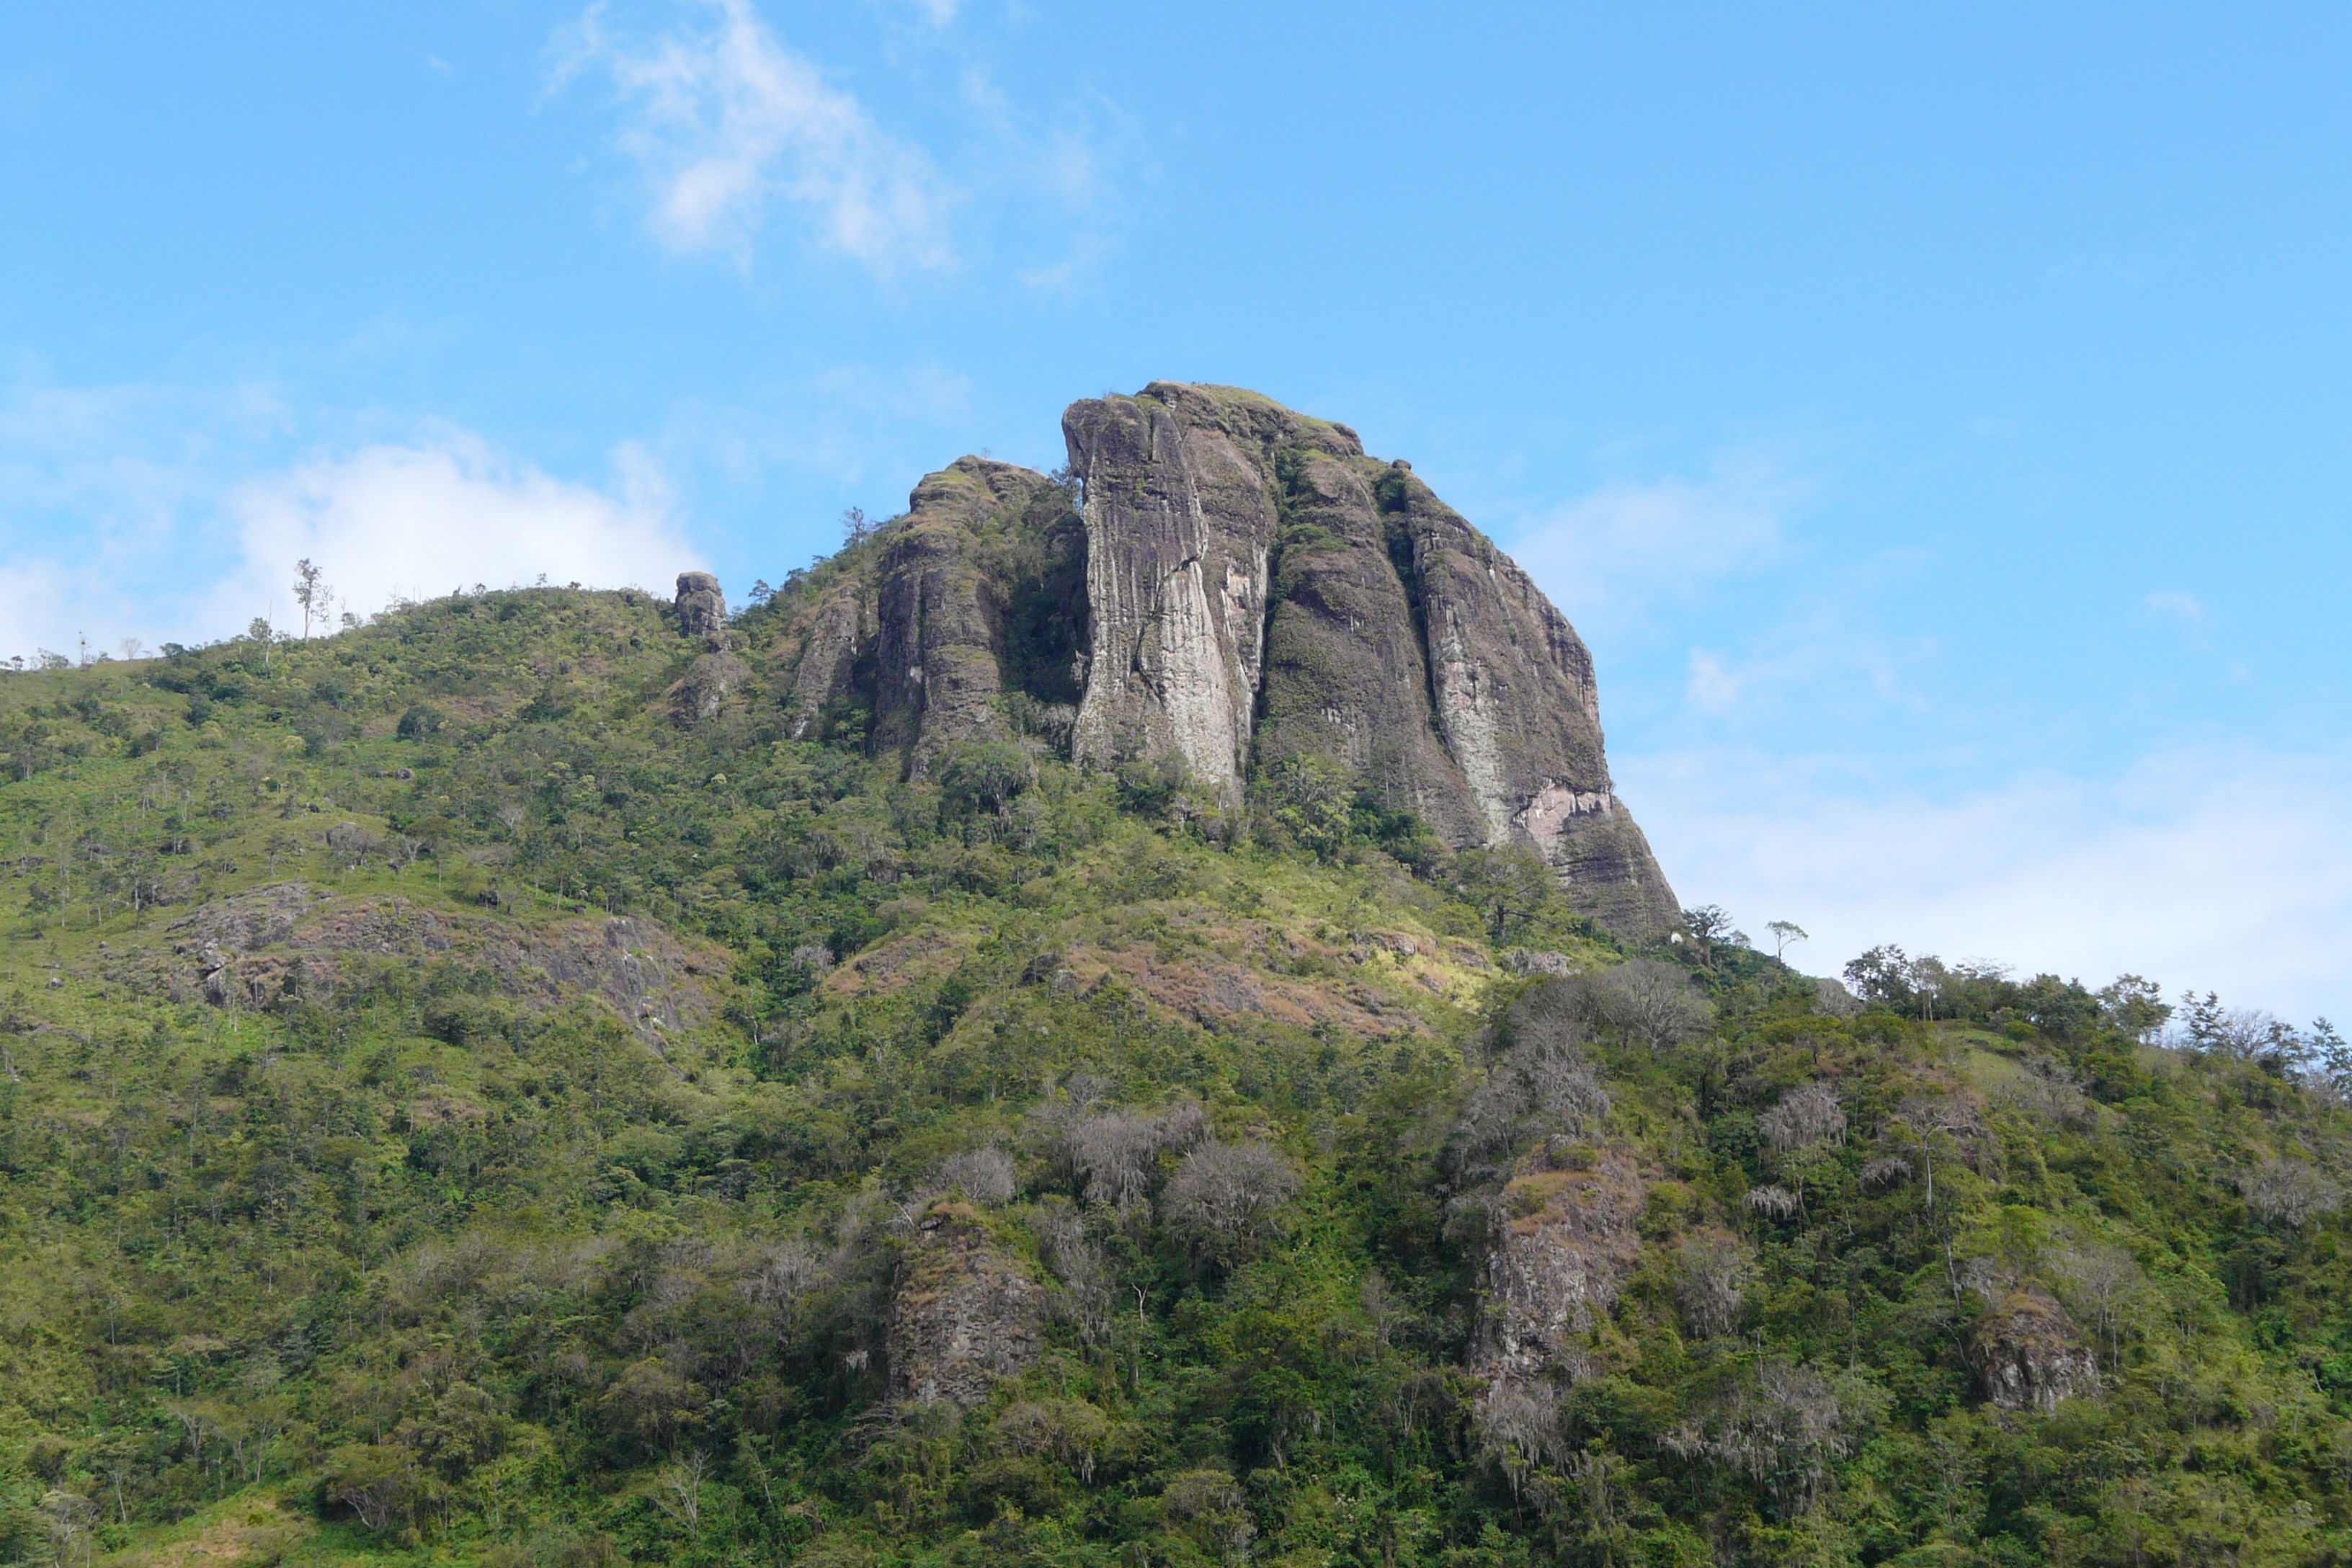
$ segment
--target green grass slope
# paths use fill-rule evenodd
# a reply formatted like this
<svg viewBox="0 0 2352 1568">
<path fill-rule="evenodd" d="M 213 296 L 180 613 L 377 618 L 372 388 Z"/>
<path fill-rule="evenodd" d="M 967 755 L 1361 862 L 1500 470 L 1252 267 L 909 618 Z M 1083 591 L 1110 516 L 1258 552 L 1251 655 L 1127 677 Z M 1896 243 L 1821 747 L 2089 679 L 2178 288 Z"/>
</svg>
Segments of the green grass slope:
<svg viewBox="0 0 2352 1568">
<path fill-rule="evenodd" d="M 2143 1046 L 2133 1017 L 2069 983 L 1974 978 L 1917 1012 L 1822 1013 L 1813 984 L 1744 949 L 1628 954 L 1570 915 L 1538 871 L 1503 855 L 1445 856 L 1413 823 L 1345 796 L 1310 757 L 1269 771 L 1241 816 L 1212 810 L 1160 768 L 1080 775 L 1035 749 L 971 747 L 909 786 L 866 756 L 855 714 L 824 742 L 787 741 L 780 697 L 823 571 L 738 622 L 750 677 L 718 719 L 683 729 L 668 695 L 697 651 L 656 600 L 542 588 L 431 602 L 311 644 L 247 639 L 142 663 L 0 679 L 0 1563 L 2329 1563 L 2352 1559 L 2352 1316 L 2341 1187 L 2352 1119 L 2285 1062 Z"/>
</svg>

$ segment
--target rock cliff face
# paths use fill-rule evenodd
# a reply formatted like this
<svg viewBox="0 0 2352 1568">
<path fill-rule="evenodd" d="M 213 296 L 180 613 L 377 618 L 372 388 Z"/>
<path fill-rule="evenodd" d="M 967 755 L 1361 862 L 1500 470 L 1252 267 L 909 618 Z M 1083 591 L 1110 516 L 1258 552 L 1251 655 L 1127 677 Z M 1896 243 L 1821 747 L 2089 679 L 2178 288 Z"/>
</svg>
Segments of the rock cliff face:
<svg viewBox="0 0 2352 1568">
<path fill-rule="evenodd" d="M 683 633 L 701 642 L 705 649 L 668 694 L 673 716 L 678 723 L 688 727 L 718 715 L 738 686 L 751 673 L 731 649 L 724 596 L 717 579 L 708 573 L 689 572 L 677 576 L 674 605 Z"/>
<path fill-rule="evenodd" d="M 1042 1287 L 1018 1261 L 992 1240 L 976 1210 L 961 1202 L 940 1202 L 925 1216 L 902 1266 L 892 1299 L 887 1333 L 888 1377 L 894 1400 L 917 1403 L 947 1402 L 966 1409 L 982 1403 L 998 1377 L 1015 1375 L 1034 1363 L 1043 1342 L 1045 1300 Z"/>
<path fill-rule="evenodd" d="M 1969 1346 L 1987 1398 L 1999 1408 L 2051 1410 L 2063 1398 L 2097 1395 L 2100 1384 L 2095 1360 L 2063 1308 L 2042 1289 L 2030 1285 L 2014 1290 L 1981 1320 Z"/>
<path fill-rule="evenodd" d="M 1010 465 L 968 456 L 918 485 L 908 512 L 828 577 L 793 620 L 786 731 L 801 739 L 856 723 L 919 777 L 946 748 L 969 742 L 1038 740 L 1090 766 L 1176 755 L 1192 778 L 1237 805 L 1255 772 L 1297 755 L 1336 758 L 1393 805 L 1412 809 L 1453 847 L 1524 845 L 1544 857 L 1580 908 L 1625 935 L 1651 936 L 1676 920 L 1675 895 L 1609 779 L 1590 651 L 1526 574 L 1400 462 L 1368 458 L 1355 432 L 1239 389 L 1155 383 L 1139 395 L 1074 403 L 1063 421 L 1074 486 Z"/>
<path fill-rule="evenodd" d="M 1588 1170 L 1522 1173 L 1505 1188 L 1506 1215 L 1487 1258 L 1486 1288 L 1473 1367 L 1486 1376 L 1510 1381 L 1531 1380 L 1557 1368 L 1577 1376 L 1582 1354 L 1575 1340 L 1606 1316 L 1640 1257 L 1641 1244 L 1635 1226 L 1647 1193 L 1635 1156 L 1624 1150 L 1608 1150 Z"/>
</svg>

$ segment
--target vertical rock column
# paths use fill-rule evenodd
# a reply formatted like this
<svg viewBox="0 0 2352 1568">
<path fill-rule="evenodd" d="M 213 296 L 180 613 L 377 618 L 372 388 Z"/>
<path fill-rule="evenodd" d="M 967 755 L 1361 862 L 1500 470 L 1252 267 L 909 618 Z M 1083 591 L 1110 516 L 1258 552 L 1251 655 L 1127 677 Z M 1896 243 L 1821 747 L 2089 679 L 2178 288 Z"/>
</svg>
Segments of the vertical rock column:
<svg viewBox="0 0 2352 1568">
<path fill-rule="evenodd" d="M 1156 384 L 1140 396 L 1073 404 L 1063 419 L 1072 461 L 1085 481 L 1089 658 L 1072 742 L 1075 759 L 1097 765 L 1174 751 L 1196 778 L 1237 801 L 1247 766 L 1253 714 L 1261 671 L 1267 572 L 1277 521 L 1262 453 L 1216 418 L 1215 398 L 1202 389 Z"/>
<path fill-rule="evenodd" d="M 684 634 L 701 642 L 706 651 L 698 656 L 670 694 L 673 718 L 682 725 L 690 726 L 716 716 L 737 687 L 751 674 L 747 667 L 731 652 L 724 596 L 717 579 L 709 573 L 688 572 L 677 576 L 674 604 Z"/>
</svg>

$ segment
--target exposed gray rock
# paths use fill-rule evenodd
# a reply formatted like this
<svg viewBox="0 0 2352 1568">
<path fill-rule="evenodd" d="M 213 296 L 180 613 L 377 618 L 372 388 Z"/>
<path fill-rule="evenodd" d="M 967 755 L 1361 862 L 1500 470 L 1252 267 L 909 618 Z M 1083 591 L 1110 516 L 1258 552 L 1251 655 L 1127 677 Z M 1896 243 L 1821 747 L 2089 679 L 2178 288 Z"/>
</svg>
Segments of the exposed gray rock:
<svg viewBox="0 0 2352 1568">
<path fill-rule="evenodd" d="M 702 639 L 710 652 L 725 652 L 730 646 L 725 600 L 719 582 L 710 573 L 687 572 L 677 578 L 675 605 L 685 635 Z"/>
<path fill-rule="evenodd" d="M 688 726 L 709 720 L 720 712 L 730 698 L 751 674 L 750 667 L 730 652 L 719 651 L 699 655 L 670 692 L 672 716 L 679 724 Z"/>
<path fill-rule="evenodd" d="M 877 721 L 875 745 L 901 752 L 910 777 L 920 777 L 945 748 L 961 742 L 1009 738 L 1002 702 L 1006 662 L 1004 585 L 987 571 L 991 533 L 1027 518 L 1041 504 L 1051 514 L 1066 510 L 1060 491 L 1045 476 L 1010 464 L 969 456 L 919 483 L 911 497 L 909 513 L 888 530 L 880 569 L 874 659 Z"/>
<path fill-rule="evenodd" d="M 995 1243 L 978 1211 L 962 1202 L 942 1201 L 930 1207 L 902 1262 L 891 1301 L 887 1342 L 890 1393 L 897 1401 L 920 1403 L 943 1401 L 967 1410 L 983 1401 L 998 1378 L 1017 1374 L 1034 1363 L 1042 1345 L 1046 1303 L 1044 1289 L 1016 1256 Z"/>
<path fill-rule="evenodd" d="M 1987 1398 L 2000 1408 L 2050 1410 L 2063 1398 L 2096 1395 L 2099 1386 L 2095 1358 L 2062 1306 L 2038 1287 L 2027 1285 L 2013 1291 L 1979 1322 L 1969 1347 Z"/>
<path fill-rule="evenodd" d="M 133 978 L 174 999 L 200 997 L 216 1007 L 263 1008 L 288 994 L 331 994 L 357 971 L 390 957 L 421 965 L 446 953 L 495 976 L 501 999 L 541 1008 L 570 996 L 596 996 L 649 1041 L 660 1031 L 696 1027 L 716 1009 L 725 961 L 717 949 L 686 944 L 652 921 L 561 919 L 533 927 L 494 917 L 440 913 L 394 895 L 337 896 L 302 881 L 260 886 L 199 907 L 167 928 L 175 938 L 171 952 L 136 965 Z"/>
<path fill-rule="evenodd" d="M 1486 1286 L 1472 1369 L 1486 1376 L 1516 1381 L 1537 1378 L 1556 1368 L 1574 1375 L 1584 1359 L 1575 1339 L 1608 1312 L 1640 1258 L 1641 1242 L 1635 1225 L 1648 1192 L 1637 1161 L 1629 1150 L 1605 1149 L 1587 1170 L 1526 1172 L 1506 1185 L 1486 1265 Z"/>
<path fill-rule="evenodd" d="M 868 641 L 866 608 L 857 581 L 849 580 L 831 587 L 805 623 L 789 703 L 788 733 L 795 740 L 818 738 L 829 704 L 852 694 L 854 679 L 862 648 Z"/>
<path fill-rule="evenodd" d="M 1277 525 L 1273 456 L 1298 437 L 1302 418 L 1253 393 L 1156 383 L 1137 397 L 1088 400 L 1071 405 L 1062 421 L 1072 467 L 1085 480 L 1088 644 L 1086 682 L 1072 740 L 1076 760 L 1097 764 L 1174 752 L 1199 781 L 1238 801 L 1246 768 L 1262 663 L 1266 597 Z"/>
<path fill-rule="evenodd" d="M 674 721 L 687 727 L 715 718 L 737 689 L 751 675 L 750 668 L 731 652 L 725 601 L 718 580 L 709 573 L 688 572 L 677 575 L 675 604 L 683 633 L 702 642 L 706 648 L 667 694 Z"/>
<path fill-rule="evenodd" d="M 967 457 L 917 486 L 908 511 L 792 622 L 787 733 L 812 739 L 836 710 L 918 778 L 951 744 L 1011 739 L 1066 749 L 1083 765 L 1177 756 L 1193 780 L 1237 805 L 1254 771 L 1304 754 L 1334 758 L 1393 806 L 1412 810 L 1452 847 L 1524 845 L 1543 857 L 1577 907 L 1622 934 L 1651 938 L 1673 927 L 1678 906 L 1640 830 L 1617 799 L 1607 770 L 1590 651 L 1525 574 L 1428 489 L 1407 465 L 1367 458 L 1355 433 L 1240 389 L 1155 383 L 1135 396 L 1081 400 L 1063 418 L 1072 472 L 1084 483 L 1082 516 L 1055 479 L 1009 465 Z"/>
</svg>

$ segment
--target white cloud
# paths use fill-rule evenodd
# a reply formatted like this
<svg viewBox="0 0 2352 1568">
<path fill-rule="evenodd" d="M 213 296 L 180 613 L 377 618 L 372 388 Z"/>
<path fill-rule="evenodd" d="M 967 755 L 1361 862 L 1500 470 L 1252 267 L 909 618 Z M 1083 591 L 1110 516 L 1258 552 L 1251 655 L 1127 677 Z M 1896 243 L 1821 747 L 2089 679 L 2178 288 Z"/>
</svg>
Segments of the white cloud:
<svg viewBox="0 0 2352 1568">
<path fill-rule="evenodd" d="M 1810 495 L 1811 486 L 1768 459 L 1742 455 L 1723 460 L 1705 478 L 1611 483 L 1557 507 L 1520 531 L 1510 546 L 1513 554 L 1574 619 L 1629 618 L 1654 598 L 1678 596 L 1732 574 L 1766 566 L 1784 551 L 1786 519 Z"/>
<path fill-rule="evenodd" d="M 1686 696 L 1691 704 L 1711 714 L 1726 714 L 1738 705 L 1742 694 L 1744 680 L 1726 668 L 1719 657 L 1695 647 L 1689 654 Z"/>
<path fill-rule="evenodd" d="M 2193 626 L 2202 623 L 2206 613 L 2205 605 L 2198 599 L 2189 594 L 2174 591 L 2156 591 L 2147 595 L 2143 601 L 2144 607 L 2153 614 L 2171 616 Z"/>
<path fill-rule="evenodd" d="M 649 226 L 663 242 L 684 251 L 719 250 L 745 262 L 773 206 L 795 208 L 814 241 L 883 274 L 952 264 L 947 225 L 951 195 L 922 150 L 883 132 L 854 96 L 828 83 L 814 63 L 782 45 L 748 0 L 701 0 L 709 26 L 638 42 L 613 32 L 604 5 L 592 6 L 568 33 L 557 81 L 593 66 L 606 72 L 627 113 L 617 144 L 638 166 L 649 186 Z"/>
<path fill-rule="evenodd" d="M 36 559 L 0 565 L 0 657 L 14 656 L 30 658 L 42 650 L 71 654 L 77 652 L 75 584 L 58 562 Z"/>
<path fill-rule="evenodd" d="M 456 433 L 431 444 L 371 446 L 350 456 L 308 462 L 282 475 L 244 485 L 228 500 L 237 522 L 243 565 L 212 594 L 212 623 L 229 629 L 264 614 L 283 628 L 295 612 L 289 586 L 297 560 L 315 561 L 342 604 L 370 614 L 396 598 L 435 596 L 477 582 L 498 587 L 546 579 L 596 586 L 665 585 L 676 573 L 704 564 L 677 529 L 667 484 L 657 465 L 635 447 L 615 454 L 616 493 L 564 481 L 495 455 L 478 437 Z"/>
<path fill-rule="evenodd" d="M 2109 783 L 2056 776 L 2018 777 L 1946 800 L 1900 791 L 1834 764 L 1722 752 L 1616 759 L 1621 791 L 1635 809 L 1685 903 L 1722 903 L 1752 932 L 1772 919 L 1791 919 L 1813 934 L 1790 958 L 1808 970 L 1831 973 L 1861 950 L 1885 941 L 1951 957 L 1986 957 L 2100 983 L 2123 971 L 2150 975 L 2174 992 L 2189 985 L 2299 1018 L 2352 1014 L 2341 954 L 2352 944 L 2352 754 L 2287 755 L 2217 749 L 2148 757 Z"/>
</svg>

